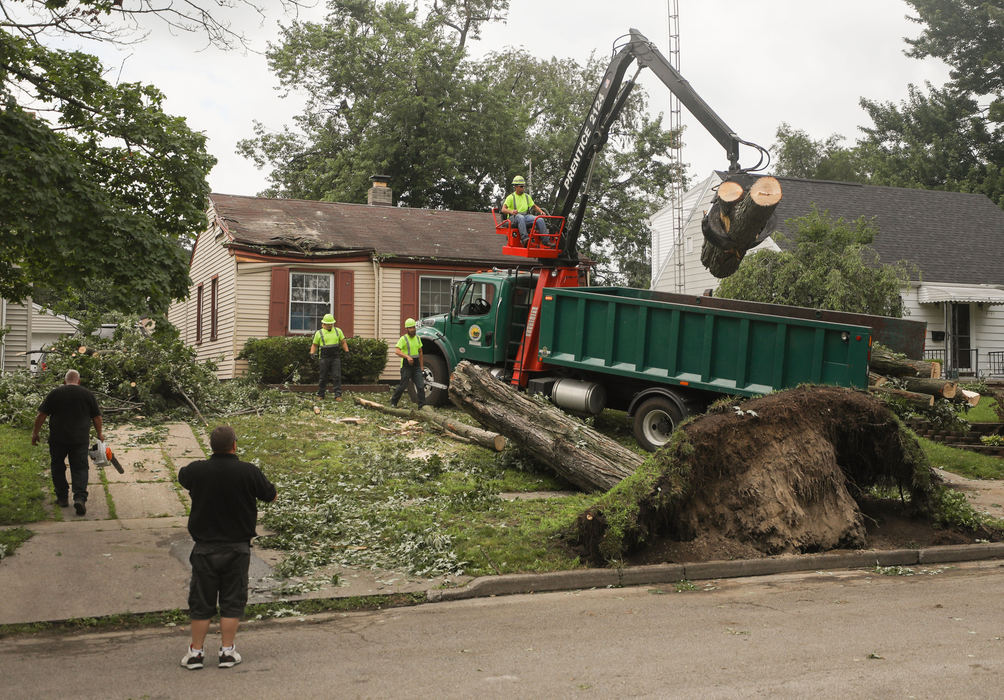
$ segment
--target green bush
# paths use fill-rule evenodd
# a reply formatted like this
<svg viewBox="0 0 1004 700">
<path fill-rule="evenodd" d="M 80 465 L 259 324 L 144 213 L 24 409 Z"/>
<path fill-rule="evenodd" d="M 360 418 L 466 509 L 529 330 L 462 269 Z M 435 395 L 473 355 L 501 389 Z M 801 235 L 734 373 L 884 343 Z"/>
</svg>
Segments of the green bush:
<svg viewBox="0 0 1004 700">
<path fill-rule="evenodd" d="M 260 339 L 252 338 L 247 340 L 238 358 L 248 360 L 250 374 L 264 383 L 277 384 L 288 382 L 295 383 L 307 383 L 316 382 L 318 378 L 317 364 L 309 358 L 311 339 L 307 336 L 279 336 Z"/>
<path fill-rule="evenodd" d="M 108 399 L 138 404 L 148 413 L 160 413 L 175 407 L 188 405 L 185 398 L 203 406 L 219 383 L 213 362 L 196 362 L 194 350 L 178 340 L 163 336 L 156 338 L 149 336 L 133 323 L 120 323 L 111 338 L 71 336 L 62 338 L 53 345 L 46 357 L 48 371 L 38 374 L 45 392 L 61 384 L 66 370 L 72 368 L 80 373 L 82 384 L 98 395 L 99 402 L 106 407 Z"/>
<path fill-rule="evenodd" d="M 238 358 L 247 359 L 250 373 L 262 382 L 272 384 L 287 383 L 314 383 L 318 381 L 318 361 L 309 355 L 311 336 L 282 336 L 259 339 L 248 339 Z M 346 338 L 350 353 L 342 357 L 342 381 L 346 384 L 364 384 L 376 381 L 387 362 L 387 344 L 384 340 L 356 337 Z"/>
<path fill-rule="evenodd" d="M 343 356 L 342 365 L 343 382 L 350 384 L 363 384 L 372 383 L 376 381 L 386 365 L 387 359 L 388 346 L 386 342 L 380 339 L 355 337 L 346 339 L 350 352 L 347 356 Z"/>
<path fill-rule="evenodd" d="M 0 422 L 8 423 L 21 428 L 31 428 L 39 406 L 47 393 L 49 389 L 43 389 L 39 381 L 26 369 L 0 373 Z"/>
</svg>

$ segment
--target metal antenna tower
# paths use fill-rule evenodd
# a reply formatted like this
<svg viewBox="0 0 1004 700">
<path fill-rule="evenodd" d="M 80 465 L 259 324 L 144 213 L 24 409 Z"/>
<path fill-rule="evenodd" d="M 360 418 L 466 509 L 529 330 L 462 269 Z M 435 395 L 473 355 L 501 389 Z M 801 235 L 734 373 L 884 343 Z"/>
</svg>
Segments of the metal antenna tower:
<svg viewBox="0 0 1004 700">
<path fill-rule="evenodd" d="M 683 185 L 682 170 L 680 176 L 675 178 L 671 192 L 674 278 L 675 292 L 682 294 L 685 290 L 685 248 L 683 234 Z M 679 0 L 667 0 L 669 45 L 668 58 L 675 70 L 680 71 Z M 674 93 L 670 99 L 670 129 L 678 133 L 682 131 L 681 103 Z M 673 151 L 673 156 L 677 164 L 682 165 L 682 143 L 678 138 L 676 147 Z M 657 263 L 653 250 L 653 264 Z"/>
</svg>

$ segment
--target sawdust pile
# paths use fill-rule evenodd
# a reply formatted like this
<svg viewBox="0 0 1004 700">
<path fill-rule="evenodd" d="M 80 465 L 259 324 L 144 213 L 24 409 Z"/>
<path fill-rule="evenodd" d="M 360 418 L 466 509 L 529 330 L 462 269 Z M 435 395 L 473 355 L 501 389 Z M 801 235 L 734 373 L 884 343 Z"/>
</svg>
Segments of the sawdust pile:
<svg viewBox="0 0 1004 700">
<path fill-rule="evenodd" d="M 921 449 L 895 416 L 879 401 L 862 392 L 834 387 L 805 387 L 741 403 L 724 405 L 684 426 L 669 444 L 578 518 L 573 541 L 582 554 L 595 564 L 619 559 L 648 545 L 656 535 L 680 541 L 700 540 L 713 543 L 736 556 L 805 553 L 864 546 L 867 530 L 857 500 L 873 485 L 891 486 L 910 494 L 912 507 L 920 512 L 928 509 L 933 476 Z"/>
</svg>

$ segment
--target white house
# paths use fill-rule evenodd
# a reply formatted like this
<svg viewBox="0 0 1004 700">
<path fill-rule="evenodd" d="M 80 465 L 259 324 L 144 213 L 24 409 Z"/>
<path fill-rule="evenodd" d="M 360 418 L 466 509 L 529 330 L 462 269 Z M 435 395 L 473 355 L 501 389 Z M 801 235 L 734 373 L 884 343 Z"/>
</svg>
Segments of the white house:
<svg viewBox="0 0 1004 700">
<path fill-rule="evenodd" d="M 32 362 L 38 359 L 41 351 L 53 343 L 62 336 L 76 332 L 78 323 L 75 319 L 55 314 L 28 300 L 24 303 L 14 303 L 0 298 L 0 329 L 7 329 L 7 333 L 0 340 L 0 371 L 10 371 L 29 368 Z"/>
<path fill-rule="evenodd" d="M 983 195 L 779 177 L 784 197 L 776 210 L 775 230 L 786 230 L 786 220 L 808 214 L 813 204 L 820 210 L 849 221 L 862 217 L 873 218 L 879 232 L 873 245 L 883 262 L 910 261 L 921 273 L 902 294 L 908 317 L 928 322 L 925 356 L 943 360 L 947 371 L 957 370 L 960 375 L 1004 376 L 1004 212 Z M 686 193 L 683 203 L 682 237 L 674 238 L 672 207 L 663 208 L 649 220 L 653 231 L 652 289 L 698 295 L 718 288 L 719 281 L 699 262 L 703 239 L 700 220 L 710 207 L 723 174 L 714 172 Z M 760 249 L 781 249 L 772 237 L 765 240 Z"/>
</svg>

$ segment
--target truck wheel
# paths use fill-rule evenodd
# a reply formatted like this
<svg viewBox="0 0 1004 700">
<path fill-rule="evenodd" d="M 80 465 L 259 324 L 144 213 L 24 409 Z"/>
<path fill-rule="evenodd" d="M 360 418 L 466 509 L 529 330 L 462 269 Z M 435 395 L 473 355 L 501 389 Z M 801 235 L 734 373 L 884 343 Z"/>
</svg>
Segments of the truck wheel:
<svg viewBox="0 0 1004 700">
<path fill-rule="evenodd" d="M 680 409 L 669 399 L 662 397 L 654 397 L 644 401 L 637 409 L 634 416 L 633 429 L 634 436 L 641 447 L 648 451 L 655 451 L 664 446 L 669 440 L 673 432 L 682 419 Z"/>
<path fill-rule="evenodd" d="M 448 402 L 448 394 L 447 390 L 432 387 L 428 385 L 429 380 L 448 386 L 449 376 L 445 360 L 437 355 L 427 355 L 424 359 L 424 376 L 427 383 L 425 391 L 427 404 L 434 406 L 442 406 Z M 413 402 L 417 403 L 417 393 L 413 384 L 409 382 L 408 390 L 409 396 Z"/>
</svg>

